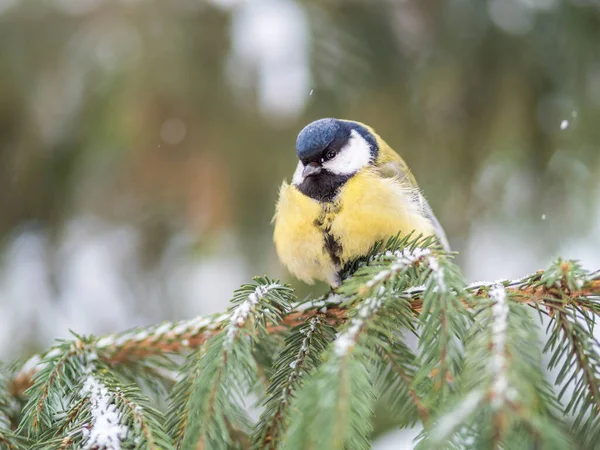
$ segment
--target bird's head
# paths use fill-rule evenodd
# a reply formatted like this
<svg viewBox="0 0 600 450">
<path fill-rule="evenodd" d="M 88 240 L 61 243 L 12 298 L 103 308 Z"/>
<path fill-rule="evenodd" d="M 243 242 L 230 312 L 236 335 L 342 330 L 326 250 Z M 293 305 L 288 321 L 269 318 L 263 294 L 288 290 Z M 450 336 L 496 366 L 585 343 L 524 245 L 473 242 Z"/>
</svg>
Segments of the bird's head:
<svg viewBox="0 0 600 450">
<path fill-rule="evenodd" d="M 379 147 L 376 136 L 365 126 L 357 122 L 343 120 L 332 118 L 325 118 L 313 122 L 308 125 L 299 133 L 296 144 L 296 151 L 299 161 L 293 180 L 293 184 L 306 195 L 319 201 L 331 201 L 335 196 L 342 185 L 362 169 L 375 161 L 379 151 Z"/>
</svg>

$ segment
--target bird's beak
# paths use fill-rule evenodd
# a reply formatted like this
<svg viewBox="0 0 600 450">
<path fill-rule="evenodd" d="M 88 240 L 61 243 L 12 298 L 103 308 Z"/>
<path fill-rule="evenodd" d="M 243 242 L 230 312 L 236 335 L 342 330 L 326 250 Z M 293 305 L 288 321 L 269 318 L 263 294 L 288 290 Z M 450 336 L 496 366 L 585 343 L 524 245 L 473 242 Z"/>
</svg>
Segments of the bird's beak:
<svg viewBox="0 0 600 450">
<path fill-rule="evenodd" d="M 312 162 L 305 166 L 303 170 L 302 175 L 305 179 L 307 177 L 316 175 L 320 173 L 322 169 L 316 162 Z"/>
</svg>

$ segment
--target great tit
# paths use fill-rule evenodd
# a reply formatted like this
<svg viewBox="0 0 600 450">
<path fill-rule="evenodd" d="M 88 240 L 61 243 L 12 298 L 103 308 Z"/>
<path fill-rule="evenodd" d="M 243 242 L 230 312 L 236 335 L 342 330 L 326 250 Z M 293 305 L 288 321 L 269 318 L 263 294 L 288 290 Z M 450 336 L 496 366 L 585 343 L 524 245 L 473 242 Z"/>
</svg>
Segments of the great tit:
<svg viewBox="0 0 600 450">
<path fill-rule="evenodd" d="M 347 262 L 366 254 L 375 243 L 401 233 L 406 234 L 413 231 L 419 234 L 437 236 L 442 246 L 449 251 L 449 246 L 444 231 L 421 192 L 414 177 L 401 157 L 370 127 L 359 122 L 325 117 L 309 124 L 299 133 L 296 144 L 296 153 L 299 160 L 291 184 L 284 182 L 281 187 L 274 217 L 274 240 L 279 258 L 293 275 L 311 285 L 315 279 L 325 281 L 335 288 L 341 282 L 340 273 Z"/>
</svg>

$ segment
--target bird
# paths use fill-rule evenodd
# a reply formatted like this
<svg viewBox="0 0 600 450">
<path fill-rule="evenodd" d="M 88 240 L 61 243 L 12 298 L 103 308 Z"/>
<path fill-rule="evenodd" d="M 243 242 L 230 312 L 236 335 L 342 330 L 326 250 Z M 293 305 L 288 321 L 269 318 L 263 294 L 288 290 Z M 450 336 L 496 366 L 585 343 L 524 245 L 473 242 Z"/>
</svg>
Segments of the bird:
<svg viewBox="0 0 600 450">
<path fill-rule="evenodd" d="M 444 250 L 450 250 L 446 234 L 418 186 L 414 176 L 402 158 L 370 127 L 360 122 L 333 118 L 323 118 L 310 123 L 301 130 L 296 141 L 296 153 L 298 161 L 291 183 L 284 181 L 280 189 L 274 217 L 274 242 L 279 259 L 292 275 L 309 284 L 319 281 L 325 281 L 335 288 L 342 282 L 341 273 L 346 263 L 367 254 L 374 244 L 400 234 L 414 233 L 435 236 Z"/>
</svg>

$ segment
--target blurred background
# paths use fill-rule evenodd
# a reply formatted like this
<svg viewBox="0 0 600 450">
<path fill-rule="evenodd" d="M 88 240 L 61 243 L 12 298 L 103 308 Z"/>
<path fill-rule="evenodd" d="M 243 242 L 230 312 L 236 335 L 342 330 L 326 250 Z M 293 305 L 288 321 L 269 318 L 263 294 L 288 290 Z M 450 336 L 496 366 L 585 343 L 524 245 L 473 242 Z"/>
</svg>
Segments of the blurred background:
<svg viewBox="0 0 600 450">
<path fill-rule="evenodd" d="M 281 180 L 290 179 L 295 166 L 294 144 L 297 133 L 309 121 L 329 116 L 359 120 L 372 126 L 407 160 L 446 231 L 469 281 L 518 277 L 546 266 L 556 256 L 579 259 L 587 269 L 600 269 L 600 4 L 598 0 L 405 0 L 391 1 L 199 0 L 0 0 L 0 359 L 11 359 L 45 349 L 56 337 L 67 337 L 70 329 L 83 334 L 116 332 L 134 326 L 224 310 L 233 290 L 254 275 L 268 274 L 291 282 L 303 296 L 325 288 L 304 286 L 289 277 L 278 263 L 271 238 L 274 205 Z"/>
</svg>

